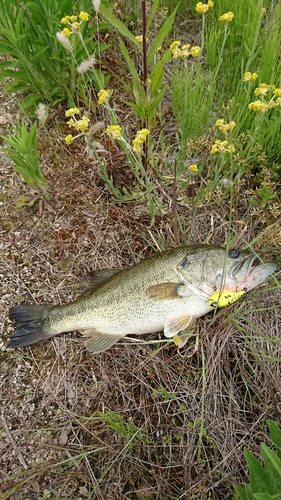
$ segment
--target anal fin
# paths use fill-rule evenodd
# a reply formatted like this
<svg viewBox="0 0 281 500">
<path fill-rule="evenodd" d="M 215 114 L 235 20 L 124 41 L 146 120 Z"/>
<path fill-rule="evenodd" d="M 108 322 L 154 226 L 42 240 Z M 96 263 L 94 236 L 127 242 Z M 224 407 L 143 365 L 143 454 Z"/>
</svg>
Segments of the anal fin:
<svg viewBox="0 0 281 500">
<path fill-rule="evenodd" d="M 164 335 L 168 338 L 174 337 L 174 336 L 179 334 L 180 332 L 192 330 L 194 327 L 196 323 L 196 319 L 192 316 L 185 316 L 170 321 L 164 325 Z"/>
<path fill-rule="evenodd" d="M 109 334 L 100 332 L 95 329 L 90 329 L 81 331 L 80 332 L 87 337 L 84 343 L 85 347 L 90 351 L 94 353 L 99 353 L 104 351 L 108 349 L 116 343 L 126 335 L 122 334 Z"/>
</svg>

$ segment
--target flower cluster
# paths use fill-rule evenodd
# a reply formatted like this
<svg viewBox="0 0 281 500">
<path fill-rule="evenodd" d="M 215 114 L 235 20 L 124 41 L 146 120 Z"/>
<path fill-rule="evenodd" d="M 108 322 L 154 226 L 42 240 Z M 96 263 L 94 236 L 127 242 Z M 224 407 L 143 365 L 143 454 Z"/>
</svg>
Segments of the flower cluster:
<svg viewBox="0 0 281 500">
<path fill-rule="evenodd" d="M 115 140 L 117 139 L 121 139 L 122 136 L 121 131 L 121 127 L 118 125 L 109 125 L 106 130 L 106 134 L 110 136 Z"/>
<path fill-rule="evenodd" d="M 234 17 L 234 13 L 230 11 L 230 12 L 224 14 L 219 17 L 219 21 L 225 22 L 229 22 L 228 23 L 232 21 Z"/>
<path fill-rule="evenodd" d="M 197 173 L 199 169 L 198 165 L 196 164 L 192 164 L 188 166 L 188 170 L 193 173 Z"/>
<path fill-rule="evenodd" d="M 134 138 L 132 142 L 133 146 L 133 151 L 136 153 L 141 153 L 141 146 L 145 141 L 150 132 L 148 129 L 144 128 L 144 129 L 139 130 L 136 135 L 135 140 Z"/>
<path fill-rule="evenodd" d="M 260 86 L 255 89 L 255 95 L 260 96 L 264 96 L 271 90 L 272 86 L 267 84 L 262 83 Z"/>
<path fill-rule="evenodd" d="M 72 33 L 76 33 L 80 31 L 80 26 L 82 22 L 86 22 L 89 18 L 89 14 L 83 11 L 81 11 L 78 16 L 74 15 L 69 16 L 69 15 L 66 16 L 61 19 L 61 24 L 70 26 L 70 28 L 68 27 L 64 28 L 61 32 L 65 37 L 69 38 Z"/>
<path fill-rule="evenodd" d="M 215 124 L 215 126 L 219 128 L 223 133 L 226 133 L 233 130 L 236 124 L 234 121 L 230 121 L 229 123 L 225 123 L 224 119 L 218 119 Z"/>
<path fill-rule="evenodd" d="M 170 49 L 172 53 L 174 59 L 176 59 L 180 57 L 187 58 L 190 56 L 194 57 L 198 57 L 199 56 L 201 52 L 201 48 L 198 46 L 193 46 L 192 48 L 190 44 L 186 44 L 181 46 L 181 42 L 177 40 L 177 41 L 172 42 L 171 46 L 170 44 Z"/>
<path fill-rule="evenodd" d="M 208 2 L 206 3 L 198 2 L 195 8 L 195 9 L 198 13 L 202 14 L 206 13 L 209 9 L 210 8 L 214 6 L 214 2 L 212 0 L 208 0 Z"/>
<path fill-rule="evenodd" d="M 139 35 L 135 36 L 136 41 L 141 44 L 143 41 L 143 35 Z M 146 36 L 146 42 L 148 42 L 148 38 Z"/>
<path fill-rule="evenodd" d="M 274 85 L 262 83 L 255 90 L 255 95 L 259 97 L 256 101 L 252 102 L 248 105 L 248 109 L 255 111 L 259 113 L 265 113 L 269 110 L 278 106 L 281 106 L 281 88 L 278 88 Z M 263 100 L 268 94 L 271 95 L 270 99 L 267 101 Z"/>
<path fill-rule="evenodd" d="M 245 82 L 249 82 L 253 81 L 257 79 L 258 75 L 257 73 L 245 72 L 244 75 L 244 80 Z"/>
<path fill-rule="evenodd" d="M 235 151 L 235 147 L 226 140 L 220 141 L 222 140 L 215 140 L 215 141 L 211 149 L 211 154 L 220 153 L 226 153 L 224 152 L 234 153 Z M 218 119 L 215 124 L 216 127 L 227 136 L 229 132 L 231 132 L 234 128 L 236 124 L 233 120 L 228 123 L 226 123 L 224 119 Z"/>
<path fill-rule="evenodd" d="M 108 89 L 103 89 L 98 92 L 98 104 L 101 105 L 105 103 L 110 97 L 112 92 Z"/>
<path fill-rule="evenodd" d="M 73 140 L 82 135 L 88 134 L 89 122 L 90 122 L 89 118 L 85 115 L 82 116 L 81 119 L 77 119 L 75 115 L 79 115 L 81 111 L 77 108 L 69 108 L 65 113 L 66 118 L 67 117 L 71 117 L 69 121 L 66 123 L 70 126 L 68 127 L 73 127 L 78 133 L 74 138 L 72 134 L 68 134 L 65 138 L 66 145 L 67 144 L 69 144 L 73 142 Z"/>
<path fill-rule="evenodd" d="M 215 141 L 211 149 L 211 154 L 220 153 L 230 152 L 231 153 L 235 152 L 235 147 L 231 144 L 229 144 L 227 140 L 222 141 L 220 140 L 215 140 Z"/>
</svg>

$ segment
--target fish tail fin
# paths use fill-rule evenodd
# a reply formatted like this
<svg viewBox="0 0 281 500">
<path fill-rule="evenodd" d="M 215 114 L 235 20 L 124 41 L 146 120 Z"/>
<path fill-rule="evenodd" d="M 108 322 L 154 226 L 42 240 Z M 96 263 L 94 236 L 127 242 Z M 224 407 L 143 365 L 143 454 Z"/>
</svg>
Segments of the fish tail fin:
<svg viewBox="0 0 281 500">
<path fill-rule="evenodd" d="M 52 306 L 48 305 L 32 305 L 24 304 L 22 305 L 12 307 L 9 312 L 9 318 L 16 322 L 16 326 L 17 328 L 7 343 L 7 347 L 16 348 L 24 347 L 33 344 L 51 337 L 52 335 L 48 334 L 45 328 L 45 322 L 49 311 Z"/>
</svg>

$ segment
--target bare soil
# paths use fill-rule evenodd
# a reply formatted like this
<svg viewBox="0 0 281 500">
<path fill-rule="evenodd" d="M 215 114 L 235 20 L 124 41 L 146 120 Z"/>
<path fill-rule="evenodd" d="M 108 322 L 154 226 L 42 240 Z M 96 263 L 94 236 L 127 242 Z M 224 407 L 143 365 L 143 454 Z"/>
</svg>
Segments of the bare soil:
<svg viewBox="0 0 281 500">
<path fill-rule="evenodd" d="M 194 354 L 195 339 L 180 353 L 172 343 L 164 343 L 162 334 L 154 334 L 141 339 L 125 340 L 102 354 L 93 355 L 86 350 L 79 334 L 65 334 L 44 343 L 18 350 L 7 350 L 5 344 L 14 328 L 8 318 L 8 311 L 11 306 L 22 302 L 59 304 L 68 302 L 78 295 L 88 272 L 95 269 L 128 267 L 163 246 L 177 246 L 171 215 L 172 192 L 161 186 L 167 209 L 152 228 L 143 204 L 119 204 L 113 201 L 110 191 L 101 179 L 98 163 L 88 155 L 83 144 L 67 147 L 53 120 L 38 135 L 42 171 L 48 182 L 51 201 L 39 200 L 34 206 L 19 209 L 15 207 L 18 196 L 35 194 L 21 180 L 4 153 L 0 151 L 0 271 L 1 285 L 0 308 L 1 343 L 0 360 L 1 415 L 0 422 L 0 499 L 131 499 L 230 499 L 233 495 L 232 485 L 249 480 L 243 450 L 245 446 L 259 456 L 259 442 L 268 442 L 266 420 L 271 419 L 281 425 L 280 329 L 281 307 L 280 274 L 232 306 L 201 319 L 198 326 L 199 346 Z M 195 219 L 190 206 L 177 207 L 186 231 L 179 242 L 225 244 L 227 236 L 229 203 L 220 200 L 211 207 L 198 207 Z M 257 224 L 242 194 L 233 216 L 233 234 L 241 235 L 241 229 L 255 227 L 251 239 L 264 230 L 264 225 Z M 1 96 L 2 112 L 1 132 L 5 134 L 10 118 L 16 118 L 17 110 L 14 99 Z M 109 162 L 121 185 L 128 179 L 126 169 L 116 151 L 111 151 Z M 271 234 L 262 241 L 265 246 L 274 239 Z"/>
</svg>

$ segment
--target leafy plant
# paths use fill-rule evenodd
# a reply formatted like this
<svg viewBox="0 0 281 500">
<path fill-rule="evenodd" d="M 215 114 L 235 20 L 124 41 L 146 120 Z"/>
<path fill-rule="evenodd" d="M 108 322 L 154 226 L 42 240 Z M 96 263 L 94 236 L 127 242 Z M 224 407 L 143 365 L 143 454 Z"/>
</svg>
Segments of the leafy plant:
<svg viewBox="0 0 281 500">
<path fill-rule="evenodd" d="M 46 182 L 40 170 L 37 146 L 37 125 L 35 121 L 29 132 L 25 124 L 12 124 L 12 132 L 8 137 L 0 134 L 0 137 L 10 146 L 1 149 L 6 152 L 9 158 L 14 162 L 13 166 L 14 170 L 22 176 L 23 181 L 27 183 L 38 191 L 39 191 L 39 194 L 32 197 L 21 197 L 18 201 L 18 206 L 27 205 L 32 206 L 37 199 L 41 192 L 47 201 L 49 198 Z"/>
<path fill-rule="evenodd" d="M 276 447 L 277 454 L 272 451 L 265 443 L 261 443 L 260 450 L 263 464 L 257 459 L 253 455 L 249 450 L 245 448 L 244 452 L 249 470 L 250 474 L 250 482 L 244 487 L 235 485 L 234 488 L 235 491 L 234 500 L 266 500 L 281 499 L 281 431 L 277 425 L 271 420 L 267 421 L 270 432 L 272 444 Z"/>
<path fill-rule="evenodd" d="M 129 441 L 131 446 L 137 446 L 145 443 L 147 444 L 152 442 L 145 431 L 140 427 L 134 425 L 130 419 L 128 420 L 123 419 L 121 415 L 114 412 L 108 409 L 105 413 L 101 412 L 98 412 L 98 415 L 102 418 L 109 428 L 116 432 L 118 436 Z"/>
<path fill-rule="evenodd" d="M 98 84 L 96 79 L 86 73 L 78 75 L 77 67 L 87 56 L 85 48 L 90 55 L 96 55 L 98 44 L 96 37 L 97 31 L 103 28 L 103 24 L 81 23 L 80 29 L 88 34 L 84 38 L 84 45 L 79 44 L 79 37 L 74 37 L 71 51 L 66 51 L 56 36 L 61 29 L 61 20 L 66 13 L 72 14 L 73 4 L 70 0 L 46 0 L 15 2 L 11 0 L 0 0 L 1 17 L 0 22 L 0 53 L 10 58 L 0 62 L 0 81 L 9 78 L 4 87 L 5 93 L 17 92 L 27 94 L 21 103 L 22 108 L 26 111 L 30 108 L 33 112 L 39 102 L 47 102 L 53 106 L 67 98 L 72 103 L 74 96 L 80 95 L 80 99 L 84 97 L 81 93 L 81 88 Z M 92 2 L 88 0 L 84 1 L 78 0 L 76 8 L 79 14 L 79 8 L 88 9 L 92 8 Z M 105 47 L 99 43 L 99 53 Z"/>
</svg>

